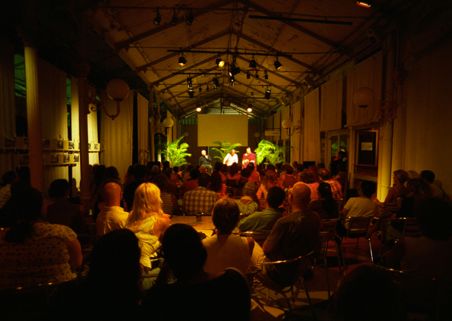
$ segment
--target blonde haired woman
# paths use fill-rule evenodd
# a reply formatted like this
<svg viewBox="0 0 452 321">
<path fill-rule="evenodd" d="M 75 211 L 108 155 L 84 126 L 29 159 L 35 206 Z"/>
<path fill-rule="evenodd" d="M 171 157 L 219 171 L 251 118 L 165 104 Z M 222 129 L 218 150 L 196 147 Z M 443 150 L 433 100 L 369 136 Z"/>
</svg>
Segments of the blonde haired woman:
<svg viewBox="0 0 452 321">
<path fill-rule="evenodd" d="M 144 275 L 148 275 L 152 268 L 151 258 L 156 257 L 156 253 L 160 246 L 160 238 L 166 229 L 170 224 L 170 217 L 163 212 L 159 188 L 154 183 L 143 183 L 135 190 L 133 206 L 125 226 L 135 234 L 139 240 L 139 244 L 141 251 L 141 255 L 140 262 L 143 268 Z"/>
</svg>

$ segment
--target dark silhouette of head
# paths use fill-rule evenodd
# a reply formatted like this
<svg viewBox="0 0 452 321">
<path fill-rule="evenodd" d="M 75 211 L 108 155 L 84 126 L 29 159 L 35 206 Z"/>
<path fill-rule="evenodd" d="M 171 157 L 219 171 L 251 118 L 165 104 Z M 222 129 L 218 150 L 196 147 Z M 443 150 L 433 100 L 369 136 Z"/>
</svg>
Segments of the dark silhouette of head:
<svg viewBox="0 0 452 321">
<path fill-rule="evenodd" d="M 324 182 L 320 182 L 318 187 L 318 191 L 321 198 L 324 199 L 331 199 L 333 198 L 331 186 L 329 183 Z"/>
<path fill-rule="evenodd" d="M 275 209 L 279 208 L 284 201 L 286 195 L 284 191 L 281 187 L 277 186 L 272 186 L 268 191 L 267 198 L 267 202 L 270 207 L 274 209 Z"/>
<path fill-rule="evenodd" d="M 176 278 L 180 281 L 188 280 L 203 271 L 203 267 L 207 257 L 207 253 L 203 245 L 200 237 L 197 231 L 191 226 L 184 224 L 172 224 L 165 232 L 162 238 L 162 245 L 163 255 L 167 264 L 172 271 Z"/>
<path fill-rule="evenodd" d="M 68 196 L 70 191 L 70 186 L 69 182 L 65 179 L 57 179 L 52 181 L 49 187 L 48 192 L 48 196 L 52 198 L 63 198 Z"/>
<path fill-rule="evenodd" d="M 421 179 L 422 179 L 428 183 L 432 184 L 433 183 L 434 183 L 436 177 L 435 173 L 431 170 L 422 170 L 420 174 Z"/>
<path fill-rule="evenodd" d="M 240 212 L 239 208 L 237 204 L 234 200 L 228 198 L 224 198 L 219 200 L 215 203 L 213 211 L 212 220 L 216 228 L 220 234 L 230 234 L 234 229 L 237 225 L 239 220 Z"/>
</svg>

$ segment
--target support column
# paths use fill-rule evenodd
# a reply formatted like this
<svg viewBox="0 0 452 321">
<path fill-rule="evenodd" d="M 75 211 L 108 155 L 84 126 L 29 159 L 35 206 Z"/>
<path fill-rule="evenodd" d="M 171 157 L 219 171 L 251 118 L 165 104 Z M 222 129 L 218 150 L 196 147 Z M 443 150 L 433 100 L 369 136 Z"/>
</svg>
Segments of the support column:
<svg viewBox="0 0 452 321">
<path fill-rule="evenodd" d="M 43 167 L 43 154 L 42 141 L 41 118 L 41 113 L 38 102 L 39 100 L 38 75 L 38 59 L 36 49 L 26 44 L 24 48 L 25 62 L 26 90 L 27 118 L 29 154 L 29 164 L 31 180 L 31 185 L 42 192 L 44 190 Z"/>
<path fill-rule="evenodd" d="M 92 174 L 89 167 L 88 138 L 88 119 L 87 117 L 89 109 L 88 102 L 88 92 L 87 77 L 90 67 L 86 64 L 84 64 L 79 67 L 79 78 L 77 78 L 78 88 L 79 112 L 79 128 L 80 150 L 80 170 L 81 174 L 80 189 L 80 200 L 84 210 L 85 214 L 89 212 L 91 196 L 90 185 L 90 179 Z"/>
</svg>

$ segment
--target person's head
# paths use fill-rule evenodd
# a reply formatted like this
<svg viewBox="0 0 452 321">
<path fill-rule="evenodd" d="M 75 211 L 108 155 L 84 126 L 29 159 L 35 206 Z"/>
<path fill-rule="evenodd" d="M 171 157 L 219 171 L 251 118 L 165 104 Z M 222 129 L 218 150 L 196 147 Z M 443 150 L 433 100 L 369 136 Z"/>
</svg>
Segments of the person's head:
<svg viewBox="0 0 452 321">
<path fill-rule="evenodd" d="M 251 152 L 251 148 L 249 147 L 246 148 L 246 153 L 250 154 Z"/>
<path fill-rule="evenodd" d="M 91 284 L 97 289 L 101 288 L 105 291 L 110 290 L 115 290 L 115 293 L 105 293 L 116 296 L 119 292 L 127 298 L 124 299 L 137 300 L 139 295 L 141 270 L 140 261 L 141 252 L 137 238 L 134 233 L 127 229 L 116 229 L 102 236 L 95 244 L 90 257 L 89 270 L 87 277 Z"/>
<path fill-rule="evenodd" d="M 138 220 L 146 216 L 147 213 L 162 213 L 162 209 L 161 207 L 162 201 L 160 195 L 160 189 L 156 185 L 152 183 L 147 182 L 139 185 L 135 192 L 132 211 L 130 218 L 134 220 Z"/>
<path fill-rule="evenodd" d="M 277 186 L 273 186 L 268 190 L 267 199 L 268 206 L 274 209 L 280 208 L 279 207 L 284 202 L 285 196 L 286 196 L 284 191 L 281 187 Z"/>
<path fill-rule="evenodd" d="M 422 170 L 420 174 L 421 179 L 422 179 L 428 183 L 430 184 L 434 183 L 436 177 L 435 173 L 431 170 Z"/>
<path fill-rule="evenodd" d="M 179 281 L 188 280 L 203 271 L 203 267 L 207 257 L 207 253 L 203 245 L 200 237 L 197 231 L 191 226 L 184 224 L 173 224 L 167 228 L 162 238 L 162 245 L 163 257 L 175 276 Z"/>
<path fill-rule="evenodd" d="M 410 195 L 418 199 L 422 199 L 431 197 L 431 189 L 428 183 L 423 180 L 420 178 L 412 178 L 414 179 L 409 179 L 406 184 L 407 189 L 409 194 Z"/>
<path fill-rule="evenodd" d="M 325 168 L 320 168 L 318 171 L 318 173 L 319 177 L 323 180 L 327 180 L 331 178 L 331 175 L 329 170 Z"/>
<path fill-rule="evenodd" d="M 305 184 L 301 182 L 296 182 L 290 190 L 289 195 L 289 202 L 291 205 L 292 209 L 301 209 L 307 207 L 310 201 L 310 196 L 311 192 L 308 186 Z"/>
<path fill-rule="evenodd" d="M 375 182 L 371 181 L 366 181 L 366 180 L 361 182 L 361 191 L 362 195 L 368 198 L 371 198 L 372 196 L 376 191 L 376 186 Z"/>
<path fill-rule="evenodd" d="M 202 150 L 201 153 L 202 156 L 206 156 L 207 155 L 206 150 Z"/>
<path fill-rule="evenodd" d="M 230 234 L 238 224 L 240 213 L 239 207 L 235 201 L 229 198 L 223 198 L 216 202 L 213 209 L 212 220 L 219 234 Z"/>
<path fill-rule="evenodd" d="M 206 173 L 202 173 L 198 178 L 198 186 L 204 187 L 207 188 L 209 186 L 210 182 L 210 176 Z"/>
<path fill-rule="evenodd" d="M 102 188 L 102 196 L 103 200 L 107 206 L 119 206 L 120 204 L 121 199 L 122 195 L 122 188 L 118 181 L 111 180 L 106 182 L 105 183 Z"/>
<path fill-rule="evenodd" d="M 316 182 L 316 178 L 314 172 L 309 169 L 305 169 L 301 172 L 300 176 L 300 180 L 303 182 L 307 184 L 314 183 Z"/>
<path fill-rule="evenodd" d="M 394 183 L 403 184 L 409 179 L 409 175 L 408 174 L 405 170 L 400 169 L 393 171 Z"/>
<path fill-rule="evenodd" d="M 119 175 L 119 171 L 118 170 L 115 166 L 110 166 L 105 169 L 105 176 L 104 178 L 105 180 L 110 179 L 120 179 Z"/>
<path fill-rule="evenodd" d="M 236 154 L 236 150 L 234 149 L 232 149 L 230 153 L 232 154 L 230 155 L 232 155 Z"/>
<path fill-rule="evenodd" d="M 57 199 L 64 198 L 69 196 L 70 188 L 71 187 L 69 183 L 66 179 L 57 179 L 52 181 L 49 187 L 48 192 L 48 196 L 51 198 Z"/>
<path fill-rule="evenodd" d="M 423 235 L 434 240 L 446 240 L 450 238 L 452 234 L 452 207 L 451 203 L 441 199 L 435 198 L 429 198 L 420 202 L 420 203 L 416 210 L 416 217 Z"/>
<path fill-rule="evenodd" d="M 383 320 L 394 321 L 399 321 L 404 320 L 404 312 L 399 292 L 389 273 L 378 267 L 368 264 L 364 264 L 355 268 L 345 275 L 341 281 L 335 295 L 335 302 L 334 308 L 335 320 L 340 321 L 379 321 Z"/>
<path fill-rule="evenodd" d="M 329 183 L 325 182 L 320 182 L 318 188 L 318 192 L 321 198 L 324 199 L 332 199 L 333 197 L 331 186 Z"/>
</svg>

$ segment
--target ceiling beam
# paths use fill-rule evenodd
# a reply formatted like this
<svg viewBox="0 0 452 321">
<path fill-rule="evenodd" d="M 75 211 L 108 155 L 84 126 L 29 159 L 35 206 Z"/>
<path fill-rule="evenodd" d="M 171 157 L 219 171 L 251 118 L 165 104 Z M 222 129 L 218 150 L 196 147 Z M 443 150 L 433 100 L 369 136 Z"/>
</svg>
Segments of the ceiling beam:
<svg viewBox="0 0 452 321">
<path fill-rule="evenodd" d="M 343 46 L 335 42 L 328 38 L 322 36 L 298 24 L 291 21 L 285 20 L 281 20 L 281 22 L 319 41 L 337 50 L 344 49 Z M 272 12 L 254 2 L 250 0 L 237 0 L 241 2 L 249 5 L 249 6 L 262 13 L 269 16 L 274 16 L 274 12 Z M 342 50 L 345 51 L 347 50 Z"/>
<path fill-rule="evenodd" d="M 264 43 L 255 39 L 254 38 L 243 33 L 239 36 L 247 41 L 273 52 L 278 50 L 276 50 L 271 46 Z M 316 72 L 314 67 L 313 66 L 309 64 L 299 60 L 292 57 L 287 57 L 285 58 L 289 60 L 310 70 L 311 71 Z"/>
<path fill-rule="evenodd" d="M 174 27 L 183 23 L 185 23 L 185 19 L 178 19 L 176 23 L 169 22 L 161 26 L 150 29 L 129 38 L 129 39 L 119 42 L 115 45 L 116 49 L 120 50 L 129 47 L 133 43 L 138 42 L 146 38 Z M 193 11 L 193 18 L 196 18 L 200 16 L 208 13 L 216 9 L 224 6 L 232 2 L 229 0 L 220 0 L 208 6 L 198 10 Z"/>
<path fill-rule="evenodd" d="M 144 70 L 149 67 L 157 64 L 166 60 L 179 56 L 179 52 L 182 52 L 193 49 L 197 47 L 205 44 L 222 37 L 230 33 L 230 29 L 228 28 L 226 29 L 221 31 L 208 37 L 203 39 L 188 46 L 180 49 L 178 52 L 174 52 L 159 58 L 146 64 L 139 66 L 135 69 L 138 71 Z"/>
</svg>

